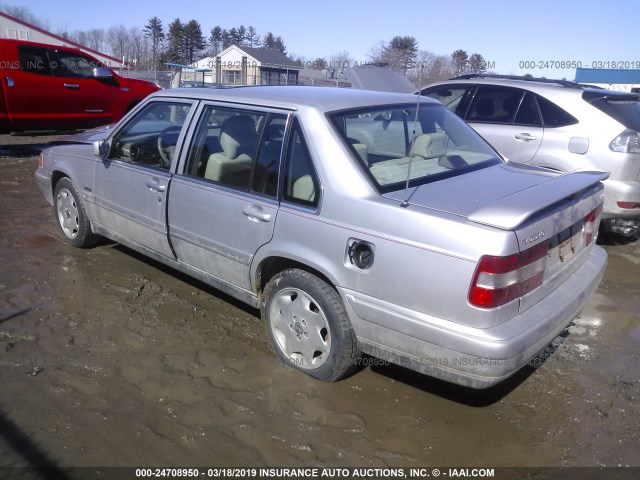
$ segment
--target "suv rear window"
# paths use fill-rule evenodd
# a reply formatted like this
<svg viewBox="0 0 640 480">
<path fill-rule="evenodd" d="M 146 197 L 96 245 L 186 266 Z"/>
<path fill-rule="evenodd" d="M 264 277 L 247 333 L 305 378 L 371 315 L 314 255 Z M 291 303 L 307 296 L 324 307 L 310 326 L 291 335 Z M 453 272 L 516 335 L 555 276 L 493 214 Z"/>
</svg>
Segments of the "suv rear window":
<svg viewBox="0 0 640 480">
<path fill-rule="evenodd" d="M 630 94 L 603 92 L 585 91 L 583 94 L 583 99 L 619 122 L 629 129 L 640 131 L 640 95 L 634 94 Z"/>
</svg>

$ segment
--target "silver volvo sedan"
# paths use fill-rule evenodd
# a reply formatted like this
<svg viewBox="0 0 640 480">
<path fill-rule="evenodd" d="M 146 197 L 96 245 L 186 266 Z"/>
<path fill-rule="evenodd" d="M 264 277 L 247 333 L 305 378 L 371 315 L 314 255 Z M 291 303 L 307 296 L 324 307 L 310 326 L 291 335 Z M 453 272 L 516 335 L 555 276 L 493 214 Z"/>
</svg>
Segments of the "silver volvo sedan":
<svg viewBox="0 0 640 480">
<path fill-rule="evenodd" d="M 337 381 L 354 371 L 367 354 L 455 383 L 475 388 L 487 388 L 512 375 L 552 341 L 574 319 L 600 281 L 607 262 L 604 250 L 595 244 L 603 201 L 602 172 L 562 173 L 505 161 L 463 121 L 438 102 L 410 95 L 311 87 L 180 88 L 154 93 L 115 125 L 72 136 L 42 153 L 35 179 L 53 209 L 64 240 L 75 247 L 91 247 L 100 234 L 136 250 L 259 308 L 278 356 L 288 364 L 320 380 Z"/>
</svg>

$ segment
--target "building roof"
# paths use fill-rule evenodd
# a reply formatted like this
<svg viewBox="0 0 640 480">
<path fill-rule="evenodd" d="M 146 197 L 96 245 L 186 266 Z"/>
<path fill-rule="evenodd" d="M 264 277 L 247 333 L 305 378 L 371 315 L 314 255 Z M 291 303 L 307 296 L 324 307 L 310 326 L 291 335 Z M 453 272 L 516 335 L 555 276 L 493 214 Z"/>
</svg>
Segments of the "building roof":
<svg viewBox="0 0 640 480">
<path fill-rule="evenodd" d="M 608 84 L 640 84 L 640 70 L 622 69 L 598 69 L 578 68 L 576 71 L 575 81 L 579 83 Z"/>
<path fill-rule="evenodd" d="M 276 50 L 263 48 L 255 48 L 243 46 L 234 46 L 261 63 L 261 66 L 283 68 L 294 70 L 302 70 L 303 67 L 297 64 L 284 54 Z M 219 55 L 222 55 L 226 52 L 223 52 Z"/>
<path fill-rule="evenodd" d="M 106 58 L 117 64 L 122 64 L 122 60 L 105 54 L 89 48 L 65 38 L 57 35 L 31 24 L 0 11 L 0 16 L 10 21 L 21 25 L 29 29 L 40 33 L 47 36 L 56 41 L 57 41 L 60 46 L 74 47 L 85 52 Z M 128 65 L 128 61 L 123 64 Z M 2 35 L 0 31 L 0 39 Z M 44 43 L 43 41 L 38 43 Z"/>
</svg>

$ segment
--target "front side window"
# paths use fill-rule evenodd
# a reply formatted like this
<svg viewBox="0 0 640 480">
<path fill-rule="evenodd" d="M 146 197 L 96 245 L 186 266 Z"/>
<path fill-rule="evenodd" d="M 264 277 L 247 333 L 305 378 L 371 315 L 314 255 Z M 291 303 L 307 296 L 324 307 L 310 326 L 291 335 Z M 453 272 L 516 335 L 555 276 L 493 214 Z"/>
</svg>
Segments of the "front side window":
<svg viewBox="0 0 640 480">
<path fill-rule="evenodd" d="M 180 134 L 191 107 L 191 103 L 169 102 L 162 102 L 158 101 L 149 103 L 130 120 L 116 135 L 112 141 L 111 146 L 110 158 L 159 168 L 168 169 L 172 162 Z"/>
<path fill-rule="evenodd" d="M 466 120 L 472 122 L 495 123 L 512 124 L 518 108 L 523 97 L 524 92 L 518 89 L 492 86 L 479 86 L 468 110 Z"/>
<path fill-rule="evenodd" d="M 54 76 L 77 78 L 93 78 L 93 69 L 99 66 L 95 60 L 75 52 L 69 52 L 61 50 L 56 51 L 57 60 L 53 72 Z"/>
<path fill-rule="evenodd" d="M 462 102 L 463 98 L 468 87 L 466 86 L 439 86 L 423 90 L 421 94 L 437 100 L 444 105 L 450 110 L 455 113 L 457 112 L 458 108 Z"/>
<path fill-rule="evenodd" d="M 499 163 L 501 161 L 481 137 L 456 115 L 441 105 L 433 103 L 423 103 L 418 106 L 414 104 L 385 106 L 366 109 L 338 112 L 329 116 L 337 130 L 351 150 L 355 159 L 361 165 L 383 193 L 403 189 L 409 176 L 410 186 L 423 184 Z"/>
<path fill-rule="evenodd" d="M 198 123 L 195 135 L 189 150 L 185 174 L 218 183 L 228 187 L 239 189 L 273 197 L 277 195 L 279 167 L 287 116 L 280 114 L 248 111 L 210 105 L 205 107 Z"/>
</svg>

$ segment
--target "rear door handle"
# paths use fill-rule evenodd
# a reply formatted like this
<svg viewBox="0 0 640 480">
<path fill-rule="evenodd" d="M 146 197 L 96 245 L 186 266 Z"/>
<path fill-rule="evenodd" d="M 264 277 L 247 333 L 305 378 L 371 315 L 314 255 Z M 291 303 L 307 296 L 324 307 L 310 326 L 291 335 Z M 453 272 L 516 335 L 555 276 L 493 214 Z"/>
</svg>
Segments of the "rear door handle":
<svg viewBox="0 0 640 480">
<path fill-rule="evenodd" d="M 152 190 L 159 192 L 163 192 L 166 190 L 166 186 L 164 185 L 159 184 L 157 179 L 153 178 L 146 181 L 146 186 Z"/>
<path fill-rule="evenodd" d="M 263 211 L 262 207 L 255 205 L 251 205 L 243 208 L 242 213 L 249 218 L 249 220 L 256 222 L 260 221 L 263 222 L 271 222 L 272 215 Z"/>
<path fill-rule="evenodd" d="M 65 88 L 72 89 L 79 89 L 80 87 L 80 85 L 75 83 L 65 83 L 64 86 Z"/>
<path fill-rule="evenodd" d="M 536 137 L 528 133 L 521 133 L 514 136 L 515 139 L 525 141 L 529 141 L 536 140 Z"/>
</svg>

